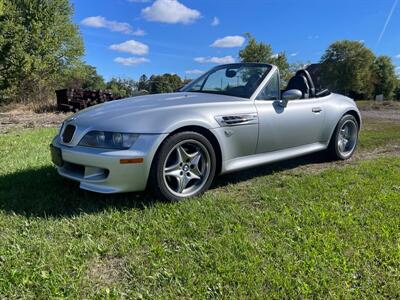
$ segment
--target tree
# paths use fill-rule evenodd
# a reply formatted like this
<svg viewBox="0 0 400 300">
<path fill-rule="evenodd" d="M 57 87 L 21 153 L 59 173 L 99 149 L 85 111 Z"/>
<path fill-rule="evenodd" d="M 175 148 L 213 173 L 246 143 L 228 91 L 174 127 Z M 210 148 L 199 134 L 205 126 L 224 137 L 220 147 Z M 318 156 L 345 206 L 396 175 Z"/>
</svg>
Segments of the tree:
<svg viewBox="0 0 400 300">
<path fill-rule="evenodd" d="M 246 47 L 239 52 L 239 57 L 241 58 L 241 62 L 267 63 L 268 63 L 273 55 L 272 48 L 269 44 L 266 44 L 262 42 L 257 42 L 256 40 L 251 34 L 247 33 L 246 36 L 247 40 L 247 44 Z"/>
<path fill-rule="evenodd" d="M 393 93 L 396 87 L 397 83 L 397 79 L 395 71 L 395 67 L 392 62 L 391 58 L 387 56 L 380 56 L 375 59 L 372 69 L 373 71 L 374 95 L 383 95 L 385 99 L 391 99 L 394 95 Z"/>
<path fill-rule="evenodd" d="M 174 74 L 165 74 L 161 75 L 153 75 L 150 77 L 149 84 L 149 91 L 151 94 L 164 93 L 169 93 L 173 92 L 182 86 L 183 84 L 182 80 L 178 75 Z"/>
<path fill-rule="evenodd" d="M 271 64 L 275 65 L 279 68 L 280 72 L 281 79 L 285 85 L 293 74 L 290 71 L 290 66 L 287 60 L 287 58 L 284 52 L 281 53 L 277 54 L 277 55 L 270 58 L 269 60 Z"/>
<path fill-rule="evenodd" d="M 176 74 L 164 74 L 163 76 L 166 80 L 168 83 L 170 87 L 171 92 L 173 92 L 182 87 L 183 83 L 182 79 Z"/>
<path fill-rule="evenodd" d="M 107 84 L 106 88 L 112 91 L 113 95 L 123 98 L 130 97 L 134 96 L 138 94 L 138 88 L 137 90 L 138 85 L 137 82 L 131 79 L 112 78 Z"/>
<path fill-rule="evenodd" d="M 62 81 L 60 81 L 59 88 L 82 88 L 92 90 L 102 90 L 106 88 L 106 85 L 102 76 L 98 74 L 96 68 L 90 65 L 81 62 L 66 69 L 63 72 Z"/>
<path fill-rule="evenodd" d="M 138 90 L 141 91 L 148 91 L 149 89 L 149 84 L 147 76 L 144 74 L 140 76 L 138 83 Z"/>
<path fill-rule="evenodd" d="M 372 67 L 375 57 L 371 50 L 365 47 L 363 43 L 356 41 L 343 40 L 331 44 L 322 57 L 321 60 L 322 65 L 321 70 L 324 82 L 326 83 L 331 90 L 340 92 L 347 95 L 351 93 L 361 94 L 365 96 L 369 96 L 373 93 L 372 76 Z"/>
<path fill-rule="evenodd" d="M 396 100 L 400 100 L 400 78 L 398 75 L 396 82 L 395 94 L 395 98 Z"/>
<path fill-rule="evenodd" d="M 92 90 L 102 90 L 106 88 L 106 85 L 102 76 L 98 74 L 96 68 L 92 66 L 88 65 L 84 65 L 83 69 L 84 73 L 82 88 Z"/>
<path fill-rule="evenodd" d="M 246 35 L 247 39 L 247 43 L 246 47 L 239 52 L 239 56 L 242 62 L 266 63 L 275 65 L 279 68 L 281 77 L 285 83 L 290 78 L 291 74 L 289 71 L 289 64 L 286 56 L 284 52 L 273 55 L 273 51 L 271 45 L 261 42 L 257 42 L 255 38 L 251 34 L 247 33 Z"/>
<path fill-rule="evenodd" d="M 68 0 L 3 0 L 3 12 L 0 16 L 0 92 L 2 100 L 18 100 L 22 101 L 35 100 L 41 100 L 49 95 L 59 80 L 63 70 L 79 61 L 84 52 L 82 40 L 77 27 L 71 20 L 73 10 Z"/>
</svg>

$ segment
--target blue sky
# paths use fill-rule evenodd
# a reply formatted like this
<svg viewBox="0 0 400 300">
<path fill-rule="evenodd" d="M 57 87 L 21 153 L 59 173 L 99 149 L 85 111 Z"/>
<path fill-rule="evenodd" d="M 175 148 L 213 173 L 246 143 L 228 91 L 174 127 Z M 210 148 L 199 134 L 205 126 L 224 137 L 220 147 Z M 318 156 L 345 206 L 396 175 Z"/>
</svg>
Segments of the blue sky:
<svg viewBox="0 0 400 300">
<path fill-rule="evenodd" d="M 202 71 L 207 70 L 217 63 L 229 62 L 238 59 L 238 52 L 245 44 L 242 33 L 249 32 L 259 40 L 271 44 L 274 52 L 285 51 L 290 62 L 317 62 L 323 52 L 332 42 L 342 39 L 361 40 L 377 54 L 390 56 L 400 72 L 400 0 L 246 0 L 71 0 L 75 8 L 74 22 L 80 26 L 86 49 L 85 59 L 87 63 L 94 65 L 107 80 L 113 77 L 128 77 L 136 79 L 142 74 L 176 73 L 183 77 L 194 78 Z"/>
</svg>

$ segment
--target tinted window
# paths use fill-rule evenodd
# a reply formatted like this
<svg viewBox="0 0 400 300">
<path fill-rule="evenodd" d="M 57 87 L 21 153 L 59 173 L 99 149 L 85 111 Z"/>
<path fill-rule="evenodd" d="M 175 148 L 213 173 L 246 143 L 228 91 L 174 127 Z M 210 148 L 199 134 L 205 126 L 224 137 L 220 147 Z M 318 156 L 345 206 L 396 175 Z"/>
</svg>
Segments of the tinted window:
<svg viewBox="0 0 400 300">
<path fill-rule="evenodd" d="M 272 76 L 271 78 L 264 88 L 257 97 L 256 99 L 259 100 L 278 100 L 279 98 L 280 91 L 279 80 L 279 76 L 278 72 L 275 72 Z"/>
</svg>

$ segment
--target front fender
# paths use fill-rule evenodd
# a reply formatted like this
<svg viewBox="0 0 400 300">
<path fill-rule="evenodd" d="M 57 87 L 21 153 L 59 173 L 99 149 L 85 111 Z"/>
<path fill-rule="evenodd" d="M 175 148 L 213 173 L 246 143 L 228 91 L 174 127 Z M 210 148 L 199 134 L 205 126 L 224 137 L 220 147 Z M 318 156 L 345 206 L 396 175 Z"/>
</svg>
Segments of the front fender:
<svg viewBox="0 0 400 300">
<path fill-rule="evenodd" d="M 197 117 L 192 115 L 190 119 L 186 118 L 179 118 L 165 123 L 166 125 L 165 129 L 163 133 L 170 133 L 184 127 L 191 126 L 196 126 L 204 128 L 209 130 L 214 128 L 219 127 L 218 123 L 213 119 L 205 117 L 206 116 L 197 116 Z"/>
<path fill-rule="evenodd" d="M 334 98 L 330 101 L 328 101 L 328 105 L 327 109 L 326 120 L 325 133 L 327 146 L 331 139 L 337 125 L 342 117 L 347 114 L 352 114 L 356 116 L 359 122 L 359 130 L 362 125 L 362 121 L 361 114 L 355 102 L 351 99 L 347 97 L 341 95 L 333 94 Z"/>
</svg>

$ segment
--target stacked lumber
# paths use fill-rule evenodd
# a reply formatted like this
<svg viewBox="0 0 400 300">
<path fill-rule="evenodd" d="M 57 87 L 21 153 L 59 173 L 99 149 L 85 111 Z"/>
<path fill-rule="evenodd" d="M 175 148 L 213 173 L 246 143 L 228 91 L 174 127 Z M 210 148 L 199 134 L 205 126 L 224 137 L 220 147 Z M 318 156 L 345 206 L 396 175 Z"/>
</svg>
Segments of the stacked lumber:
<svg viewBox="0 0 400 300">
<path fill-rule="evenodd" d="M 57 110 L 64 112 L 76 112 L 91 106 L 113 100 L 120 99 L 119 97 L 115 97 L 110 91 L 106 90 L 95 90 L 73 89 L 64 89 L 56 91 L 57 101 Z"/>
</svg>

